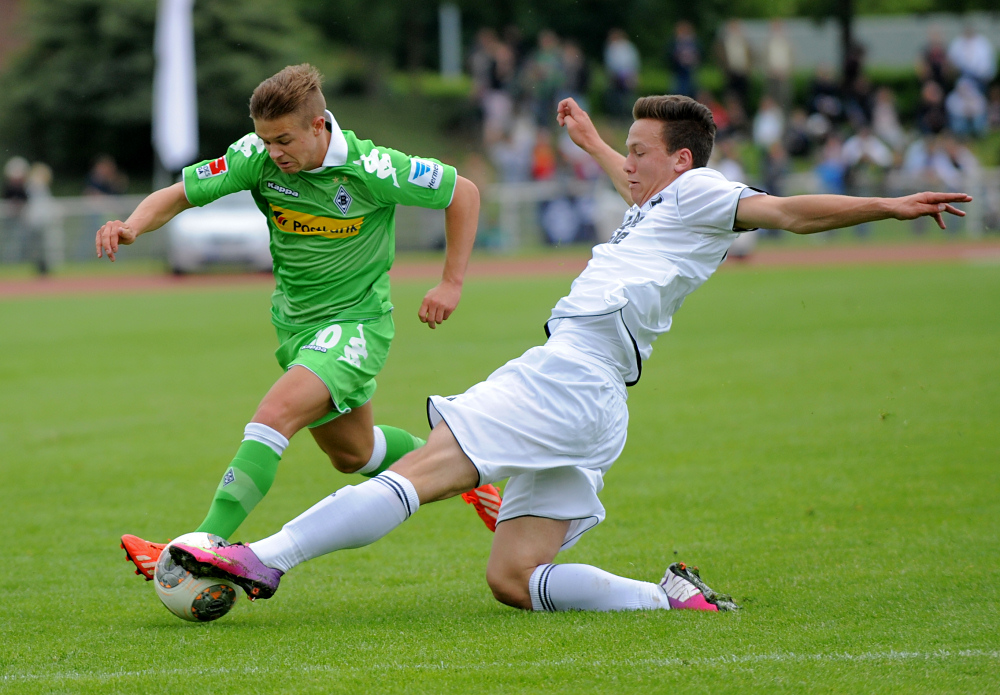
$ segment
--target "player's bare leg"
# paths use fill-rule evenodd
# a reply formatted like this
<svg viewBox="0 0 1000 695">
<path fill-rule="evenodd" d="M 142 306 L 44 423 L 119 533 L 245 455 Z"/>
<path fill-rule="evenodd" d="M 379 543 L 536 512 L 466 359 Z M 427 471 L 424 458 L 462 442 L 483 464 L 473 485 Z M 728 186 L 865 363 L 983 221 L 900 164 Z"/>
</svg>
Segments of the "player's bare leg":
<svg viewBox="0 0 1000 695">
<path fill-rule="evenodd" d="M 501 503 L 501 494 L 498 488 L 489 483 L 474 487 L 478 482 L 478 472 L 458 444 L 446 423 L 440 423 L 430 434 L 427 445 L 411 453 L 392 466 L 391 470 L 407 478 L 420 493 L 420 503 L 440 500 L 460 494 L 465 502 L 472 505 L 481 519 L 490 531 L 496 531 L 496 521 Z"/>
<path fill-rule="evenodd" d="M 329 389 L 317 375 L 305 367 L 294 365 L 278 379 L 261 401 L 251 421 L 267 425 L 288 439 L 301 429 L 329 413 L 332 408 Z"/>
<path fill-rule="evenodd" d="M 487 581 L 496 599 L 504 604 L 527 610 L 546 611 L 582 610 L 609 611 L 660 609 L 733 610 L 739 607 L 728 597 L 718 594 L 705 585 L 698 574 L 680 563 L 672 564 L 660 583 L 645 582 L 618 576 L 589 565 L 579 564 L 551 564 L 563 543 L 570 525 L 569 521 L 527 516 L 499 522 L 487 569 Z"/>
<path fill-rule="evenodd" d="M 346 473 L 358 473 L 366 477 L 373 477 L 387 469 L 406 454 L 424 445 L 426 441 L 402 429 L 385 425 L 374 425 L 373 405 L 369 402 L 324 424 L 310 428 L 310 433 L 338 471 Z"/>
<path fill-rule="evenodd" d="M 479 481 L 478 471 L 461 448 L 446 423 L 440 423 L 429 435 L 427 445 L 410 453 L 389 469 L 406 478 L 416 490 L 421 504 L 442 500 L 458 495 L 475 487 Z"/>
<path fill-rule="evenodd" d="M 390 469 L 410 480 L 421 493 L 421 503 L 440 500 L 460 494 L 465 502 L 472 505 L 489 530 L 496 531 L 496 521 L 501 503 L 501 494 L 498 488 L 489 483 L 474 487 L 478 482 L 478 472 L 459 445 L 446 423 L 440 423 L 430 434 L 428 445 L 403 458 Z M 451 489 L 450 484 L 469 485 L 463 490 Z"/>
<path fill-rule="evenodd" d="M 486 570 L 486 579 L 495 598 L 502 603 L 517 608 L 532 610 L 532 603 L 529 591 L 529 580 L 536 568 L 552 562 L 559 551 L 569 527 L 569 521 L 527 516 L 504 521 L 498 524 Z"/>
<path fill-rule="evenodd" d="M 319 447 L 329 458 L 334 468 L 343 473 L 354 473 L 365 467 L 371 458 L 375 444 L 374 425 L 374 415 L 371 401 L 340 416 L 329 422 L 309 430 Z"/>
<path fill-rule="evenodd" d="M 416 437 L 401 429 L 383 425 L 373 426 L 374 418 L 371 402 L 310 431 L 320 447 L 330 458 L 337 470 L 346 473 L 359 473 L 366 477 L 374 477 L 390 467 L 408 453 L 425 445 L 425 441 Z M 495 531 L 497 517 L 502 499 L 500 490 L 491 484 L 486 484 L 462 493 L 462 499 L 473 506 L 478 515 L 490 531 Z"/>
</svg>

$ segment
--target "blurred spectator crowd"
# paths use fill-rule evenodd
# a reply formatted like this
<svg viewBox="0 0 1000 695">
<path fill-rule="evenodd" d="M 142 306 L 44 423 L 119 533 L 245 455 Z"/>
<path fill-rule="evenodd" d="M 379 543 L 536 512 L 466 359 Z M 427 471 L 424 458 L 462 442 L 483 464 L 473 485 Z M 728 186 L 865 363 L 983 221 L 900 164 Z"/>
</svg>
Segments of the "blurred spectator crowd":
<svg viewBox="0 0 1000 695">
<path fill-rule="evenodd" d="M 601 168 L 556 127 L 555 108 L 560 100 L 571 97 L 588 109 L 591 84 L 590 67 L 578 43 L 547 30 L 540 32 L 534 47 L 527 44 L 516 27 L 510 26 L 501 35 L 488 27 L 478 32 L 469 59 L 475 99 L 482 118 L 483 143 L 497 180 L 503 183 L 545 182 L 567 177 L 581 181 L 596 181 L 601 175 Z M 563 243 L 593 240 L 595 227 L 593 199 L 589 196 L 579 197 L 567 195 L 541 203 L 538 220 L 548 242 Z M 611 30 L 605 54 L 611 88 L 609 104 L 618 112 L 630 111 L 638 81 L 640 62 L 638 51 L 621 30 Z"/>
<path fill-rule="evenodd" d="M 718 130 L 717 147 L 710 164 L 730 177 L 754 183 L 774 194 L 790 193 L 788 181 L 810 175 L 814 191 L 860 195 L 900 195 L 921 190 L 966 190 L 979 174 L 979 165 L 968 143 L 1000 128 L 1000 88 L 995 47 L 971 25 L 947 44 L 938 29 L 931 28 L 914 73 L 920 86 L 918 104 L 901 115 L 897 109 L 897 95 L 891 86 L 873 84 L 866 69 L 864 47 L 856 42 L 846 51 L 840 67 L 820 66 L 806 84 L 795 80 L 795 50 L 780 19 L 771 21 L 766 40 L 755 45 L 746 35 L 740 19 L 724 23 L 713 46 L 703 47 L 692 24 L 678 21 L 662 56 L 672 78 L 656 91 L 689 95 L 711 108 Z M 604 90 L 591 90 L 592 74 L 577 42 L 543 30 L 531 46 L 513 26 L 500 33 L 488 28 L 478 32 L 468 62 L 482 124 L 483 146 L 498 181 L 508 183 L 549 181 L 558 179 L 595 180 L 601 170 L 555 126 L 555 106 L 561 98 L 574 97 L 586 110 L 590 97 L 600 96 L 598 107 L 614 124 L 627 125 L 638 89 L 643 57 L 624 31 L 614 27 L 608 32 L 603 55 Z M 552 229 L 551 209 L 542 205 L 539 218 L 548 241 L 589 240 L 586 209 L 577 211 L 582 222 L 574 232 Z M 704 65 L 715 65 L 724 79 L 713 91 L 698 83 Z M 581 202 L 570 197 L 557 205 L 561 215 Z M 998 220 L 984 220 L 995 229 Z"/>
<path fill-rule="evenodd" d="M 21 156 L 13 156 L 6 161 L 3 170 L 3 179 L 0 188 L 0 262 L 9 263 L 27 262 L 33 264 L 39 273 L 45 275 L 64 260 L 66 253 L 62 222 L 62 210 L 52 195 L 53 172 L 50 166 L 42 162 L 31 163 Z M 89 199 L 122 195 L 127 191 L 128 179 L 118 168 L 114 159 L 107 155 L 99 155 L 94 161 L 86 179 L 82 193 Z M 96 230 L 100 223 L 100 211 L 93 211 L 86 224 Z M 93 242 L 91 237 L 83 241 Z"/>
<path fill-rule="evenodd" d="M 589 62 L 577 41 L 544 29 L 530 42 L 517 27 L 479 29 L 467 58 L 473 97 L 481 122 L 482 154 L 471 153 L 462 170 L 479 184 L 498 182 L 522 187 L 513 199 L 529 200 L 545 240 L 554 244 L 601 241 L 620 220 L 621 200 L 597 183 L 603 178 L 600 167 L 556 126 L 555 113 L 558 101 L 571 96 L 587 109 L 605 116 L 607 141 L 616 142 L 631 120 L 632 103 L 641 93 L 679 93 L 695 98 L 711 109 L 719 132 L 710 167 L 777 195 L 810 191 L 862 195 L 900 195 L 926 189 L 986 193 L 982 222 L 987 229 L 1000 229 L 1000 190 L 976 188 L 984 179 L 970 143 L 1000 129 L 1000 95 L 996 47 L 971 24 L 949 42 L 938 28 L 930 28 L 913 74 L 914 92 L 906 96 L 902 114 L 897 107 L 900 97 L 891 86 L 874 84 L 866 67 L 864 46 L 852 44 L 838 67 L 820 66 L 804 81 L 800 70 L 796 81 L 796 51 L 781 20 L 771 21 L 764 40 L 751 41 L 740 20 L 725 21 L 711 45 L 704 46 L 691 22 L 678 21 L 659 61 L 670 72 L 663 84 L 640 83 L 643 56 L 624 30 L 612 27 L 606 35 L 601 71 Z M 0 200 L 0 262 L 34 262 L 42 274 L 62 257 L 59 209 L 51 195 L 52 169 L 16 156 L 5 162 Z M 129 183 L 112 158 L 102 154 L 94 159 L 82 191 L 94 211 L 86 224 L 99 225 L 98 201 L 125 193 Z M 520 223 L 508 216 L 506 224 L 487 222 L 483 240 L 489 239 L 489 228 L 515 230 Z M 706 74 L 715 76 L 710 85 L 699 83 Z"/>
</svg>

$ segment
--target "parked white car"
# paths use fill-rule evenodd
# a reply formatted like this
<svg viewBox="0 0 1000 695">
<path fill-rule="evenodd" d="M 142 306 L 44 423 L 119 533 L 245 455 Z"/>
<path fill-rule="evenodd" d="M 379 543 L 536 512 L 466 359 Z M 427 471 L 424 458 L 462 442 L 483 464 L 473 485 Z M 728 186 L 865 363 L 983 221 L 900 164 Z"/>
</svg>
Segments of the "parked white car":
<svg viewBox="0 0 1000 695">
<path fill-rule="evenodd" d="M 272 261 L 269 249 L 270 236 L 266 219 L 257 208 L 249 191 L 242 191 L 224 197 L 201 208 L 192 208 L 180 214 L 168 224 L 168 261 L 170 270 L 175 274 L 191 273 L 222 265 L 244 267 L 258 271 L 271 271 Z"/>
</svg>

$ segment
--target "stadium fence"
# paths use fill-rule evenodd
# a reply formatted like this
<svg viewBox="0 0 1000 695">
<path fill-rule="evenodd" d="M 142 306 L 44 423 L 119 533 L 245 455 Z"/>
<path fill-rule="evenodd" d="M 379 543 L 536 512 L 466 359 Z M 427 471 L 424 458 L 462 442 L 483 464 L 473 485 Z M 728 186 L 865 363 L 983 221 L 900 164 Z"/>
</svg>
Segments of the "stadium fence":
<svg viewBox="0 0 1000 695">
<path fill-rule="evenodd" d="M 605 178 L 597 181 L 561 180 L 538 182 L 493 184 L 484 189 L 478 242 L 481 247 L 506 252 L 548 244 L 597 243 L 607 239 L 620 222 L 626 207 Z M 94 247 L 95 231 L 108 219 L 126 219 L 144 197 L 143 195 L 56 197 L 19 203 L 0 201 L 0 265 L 30 264 L 51 269 L 67 263 L 97 262 Z M 965 207 L 968 217 L 950 223 L 956 234 L 970 239 L 1000 230 L 1000 168 L 987 168 L 966 179 L 961 189 L 974 196 L 974 202 Z M 443 212 L 402 206 L 397 209 L 396 233 L 398 250 L 441 250 L 445 243 Z M 120 261 L 140 260 L 162 262 L 167 268 L 168 232 L 147 235 L 118 257 Z M 940 182 L 893 172 L 880 183 L 879 194 L 900 195 L 922 190 L 947 190 Z M 782 195 L 820 192 L 820 183 L 811 172 L 789 174 L 783 180 Z"/>
</svg>

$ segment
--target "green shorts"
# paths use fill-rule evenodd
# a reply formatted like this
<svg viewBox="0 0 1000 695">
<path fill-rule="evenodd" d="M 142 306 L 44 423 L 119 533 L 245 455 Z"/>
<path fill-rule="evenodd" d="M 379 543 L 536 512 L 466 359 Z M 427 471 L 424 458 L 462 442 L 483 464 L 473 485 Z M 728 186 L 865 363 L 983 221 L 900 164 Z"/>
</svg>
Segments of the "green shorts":
<svg viewBox="0 0 1000 695">
<path fill-rule="evenodd" d="M 279 363 L 286 371 L 296 364 L 305 367 L 318 376 L 330 391 L 333 410 L 325 416 L 310 424 L 310 428 L 319 426 L 368 402 L 376 390 L 375 377 L 385 365 L 394 332 L 394 323 L 390 312 L 379 317 L 360 321 L 335 321 L 314 325 L 298 333 L 275 327 L 280 344 L 275 354 Z"/>
</svg>

